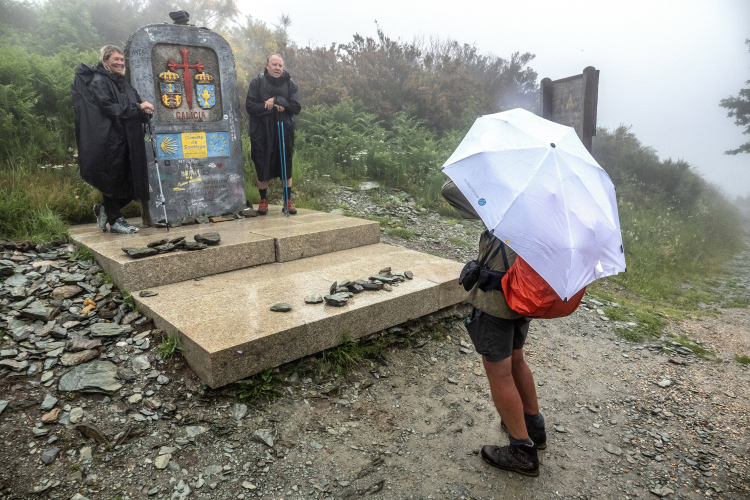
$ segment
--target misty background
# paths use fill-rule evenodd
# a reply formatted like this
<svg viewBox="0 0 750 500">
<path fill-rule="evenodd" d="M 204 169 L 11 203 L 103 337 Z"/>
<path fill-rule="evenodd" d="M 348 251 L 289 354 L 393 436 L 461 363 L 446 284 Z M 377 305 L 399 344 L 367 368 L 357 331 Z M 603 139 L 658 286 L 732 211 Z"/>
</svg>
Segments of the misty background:
<svg viewBox="0 0 750 500">
<path fill-rule="evenodd" d="M 282 3 L 237 1 L 242 13 L 275 25 L 282 14 L 290 16 L 289 37 L 301 45 L 325 45 L 348 42 L 356 32 L 364 37 L 377 35 L 375 21 L 388 36 L 408 41 L 418 38 L 441 37 L 476 45 L 481 51 L 504 57 L 515 52 L 530 52 L 536 56 L 529 64 L 541 78 L 557 79 L 578 74 L 589 64 L 600 70 L 598 114 L 598 126 L 612 128 L 627 124 L 645 146 L 653 147 L 661 158 L 685 159 L 708 181 L 716 184 L 733 197 L 750 193 L 750 155 L 725 156 L 724 152 L 750 140 L 719 105 L 720 99 L 737 95 L 750 79 L 750 52 L 744 41 L 750 37 L 750 0 L 683 1 L 679 0 L 633 0 L 629 2 L 604 2 L 592 0 L 552 1 L 548 0 L 510 1 L 484 0 L 465 2 L 384 0 L 372 2 L 286 0 Z"/>
</svg>

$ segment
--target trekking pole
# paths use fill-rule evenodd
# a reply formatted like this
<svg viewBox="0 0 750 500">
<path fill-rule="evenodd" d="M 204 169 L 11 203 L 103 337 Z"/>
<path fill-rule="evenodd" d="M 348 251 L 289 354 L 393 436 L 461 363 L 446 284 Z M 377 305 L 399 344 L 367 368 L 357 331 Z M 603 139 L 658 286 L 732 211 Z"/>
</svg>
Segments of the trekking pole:
<svg viewBox="0 0 750 500">
<path fill-rule="evenodd" d="M 163 195 L 162 182 L 159 170 L 159 165 L 157 157 L 157 152 L 156 141 L 153 133 L 153 129 L 151 121 L 151 117 L 149 114 L 148 128 L 149 136 L 152 147 L 153 154 L 159 187 L 159 195 L 155 201 L 155 205 L 163 207 L 165 224 L 165 225 L 169 233 L 169 224 L 167 216 L 165 196 Z"/>
<path fill-rule="evenodd" d="M 289 212 L 287 194 L 287 184 L 288 182 L 287 175 L 284 134 L 283 121 L 280 113 L 277 108 L 277 120 L 279 135 L 279 142 L 281 162 L 281 176 L 282 180 L 283 204 L 287 217 L 289 217 Z"/>
</svg>

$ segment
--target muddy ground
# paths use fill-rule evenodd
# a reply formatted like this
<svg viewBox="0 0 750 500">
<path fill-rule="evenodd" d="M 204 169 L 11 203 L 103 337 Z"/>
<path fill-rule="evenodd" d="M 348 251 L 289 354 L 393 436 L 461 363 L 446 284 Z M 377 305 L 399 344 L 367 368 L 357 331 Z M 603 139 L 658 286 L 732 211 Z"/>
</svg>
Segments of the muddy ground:
<svg viewBox="0 0 750 500">
<path fill-rule="evenodd" d="M 398 341 L 380 361 L 368 362 L 346 375 L 316 377 L 313 357 L 279 368 L 281 397 L 244 406 L 234 386 L 210 391 L 179 358 L 164 362 L 155 354 L 156 338 L 145 352 L 154 370 L 144 372 L 112 395 L 66 393 L 39 384 L 39 375 L 0 380 L 0 399 L 11 402 L 0 415 L 0 498 L 107 499 L 143 498 L 250 499 L 334 499 L 654 498 L 685 499 L 712 498 L 745 499 L 750 497 L 750 440 L 747 429 L 750 413 L 750 370 L 734 356 L 750 356 L 750 309 L 716 310 L 716 316 L 670 324 L 661 338 L 639 343 L 627 342 L 615 333 L 613 322 L 601 319 L 601 304 L 586 296 L 585 305 L 567 319 L 532 321 L 526 352 L 536 380 L 540 403 L 547 423 L 548 449 L 540 452 L 541 473 L 538 478 L 523 477 L 487 466 L 477 453 L 484 444 L 506 444 L 479 359 L 462 324 L 463 307 L 446 310 L 381 335 Z M 469 229 L 453 237 L 468 241 L 479 236 L 476 227 L 419 215 L 405 226 L 425 235 L 407 240 L 386 235 L 382 240 L 424 250 L 427 245 L 462 261 L 473 257 L 474 250 L 450 242 L 443 234 Z M 75 412 L 101 435 L 69 423 L 42 424 L 40 404 L 51 393 L 63 413 Z M 711 353 L 706 360 L 672 343 L 668 333 L 686 335 Z M 730 266 L 750 287 L 750 254 L 742 253 Z M 143 353 L 127 342 L 106 348 L 128 360 Z M 41 461 L 42 454 L 54 446 L 60 450 L 50 465 Z M 145 323 L 131 335 L 149 328 Z M 49 431 L 36 437 L 34 429 Z"/>
</svg>

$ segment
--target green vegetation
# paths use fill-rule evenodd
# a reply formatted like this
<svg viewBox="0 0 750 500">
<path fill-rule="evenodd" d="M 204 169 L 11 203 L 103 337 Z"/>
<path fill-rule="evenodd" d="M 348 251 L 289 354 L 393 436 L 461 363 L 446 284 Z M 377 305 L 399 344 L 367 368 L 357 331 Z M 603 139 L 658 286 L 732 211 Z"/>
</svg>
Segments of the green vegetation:
<svg viewBox="0 0 750 500">
<path fill-rule="evenodd" d="M 270 368 L 253 376 L 248 383 L 238 383 L 237 395 L 240 400 L 252 403 L 262 399 L 267 400 L 272 400 L 282 395 L 281 391 L 277 390 L 275 386 L 281 380 L 273 372 L 274 368 Z"/>
<path fill-rule="evenodd" d="M 746 365 L 750 364 L 750 356 L 738 355 L 736 355 L 735 358 L 736 361 L 744 365 Z"/>
<path fill-rule="evenodd" d="M 409 239 L 413 238 L 415 234 L 413 230 L 401 227 L 396 227 L 392 228 L 388 228 L 386 231 L 387 235 L 399 237 L 403 239 Z"/>
<path fill-rule="evenodd" d="M 748 86 L 740 90 L 738 96 L 734 96 L 720 100 L 720 106 L 729 110 L 728 117 L 735 117 L 735 124 L 744 128 L 743 134 L 750 134 L 750 80 L 747 81 Z M 741 153 L 750 154 L 750 141 L 749 141 L 732 150 L 726 151 L 726 154 L 733 155 Z M 746 43 L 750 49 L 750 39 L 746 39 Z"/>
<path fill-rule="evenodd" d="M 157 347 L 156 351 L 162 359 L 171 359 L 180 353 L 182 349 L 181 344 L 181 339 L 178 333 L 175 333 L 163 336 L 160 343 Z"/>
<path fill-rule="evenodd" d="M 79 245 L 75 251 L 71 256 L 72 260 L 83 261 L 93 261 L 95 260 L 92 252 L 90 248 L 84 245 Z"/>
<path fill-rule="evenodd" d="M 123 303 L 128 306 L 132 309 L 135 310 L 136 306 L 134 298 L 132 294 L 129 290 L 125 289 L 120 289 L 121 294 L 123 298 Z"/>
<path fill-rule="evenodd" d="M 473 245 L 460 238 L 452 236 L 448 238 L 451 243 L 456 246 L 461 247 L 468 248 L 472 246 Z"/>
<path fill-rule="evenodd" d="M 717 357 L 714 352 L 706 349 L 695 343 L 688 338 L 684 335 L 680 335 L 682 336 L 676 337 L 672 336 L 674 341 L 689 349 L 694 352 L 696 356 L 702 359 L 711 361 L 722 362 L 722 359 Z"/>
</svg>

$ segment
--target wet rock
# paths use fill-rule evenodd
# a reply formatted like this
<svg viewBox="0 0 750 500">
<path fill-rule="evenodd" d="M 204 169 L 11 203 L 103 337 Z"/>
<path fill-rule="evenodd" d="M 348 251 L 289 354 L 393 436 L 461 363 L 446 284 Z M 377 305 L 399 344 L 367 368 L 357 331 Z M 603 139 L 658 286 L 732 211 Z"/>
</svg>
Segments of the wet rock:
<svg viewBox="0 0 750 500">
<path fill-rule="evenodd" d="M 410 280 L 413 279 L 413 275 L 412 271 L 408 271 L 408 270 L 404 272 L 404 276 L 408 279 Z"/>
<path fill-rule="evenodd" d="M 52 464 L 55 460 L 60 451 L 60 449 L 56 447 L 51 448 L 45 451 L 41 454 L 40 459 L 44 464 L 48 465 Z"/>
<path fill-rule="evenodd" d="M 210 232 L 212 233 L 207 233 L 197 234 L 194 236 L 194 240 L 200 243 L 204 243 L 208 245 L 217 245 L 221 239 L 219 234 L 214 232 Z"/>
<path fill-rule="evenodd" d="M 109 361 L 104 361 L 96 360 L 85 364 L 77 366 L 60 378 L 58 389 L 63 392 L 94 392 L 111 393 L 120 389 L 122 385 L 117 379 L 117 366 Z"/>
<path fill-rule="evenodd" d="M 287 303 L 283 302 L 279 302 L 271 306 L 270 310 L 274 312 L 288 312 L 292 310 L 292 306 Z"/>
<path fill-rule="evenodd" d="M 64 366 L 76 366 L 96 358 L 98 357 L 98 350 L 85 350 L 79 352 L 67 353 L 63 354 L 60 358 L 60 363 Z"/>
<path fill-rule="evenodd" d="M 76 285 L 66 285 L 55 288 L 49 296 L 54 300 L 62 300 L 69 299 L 76 296 L 83 291 L 83 288 Z"/>
<path fill-rule="evenodd" d="M 128 325 L 123 326 L 113 323 L 97 323 L 92 325 L 90 330 L 92 337 L 116 337 L 123 336 L 131 332 L 134 329 Z"/>
<path fill-rule="evenodd" d="M 57 403 L 58 401 L 59 400 L 50 394 L 47 394 L 39 408 L 43 411 L 46 411 L 52 409 Z"/>
<path fill-rule="evenodd" d="M 331 295 L 335 294 L 338 287 L 338 282 L 336 281 L 334 281 L 329 288 L 329 294 Z"/>
<path fill-rule="evenodd" d="M 5 367 L 9 368 L 14 371 L 18 372 L 27 369 L 29 365 L 28 361 L 19 361 L 9 360 L 0 360 L 0 367 Z"/>
<path fill-rule="evenodd" d="M 253 435 L 258 441 L 272 448 L 274 444 L 273 436 L 269 429 L 259 429 L 254 432 Z"/>
<path fill-rule="evenodd" d="M 42 416 L 42 423 L 45 424 L 56 423 L 59 419 L 63 411 L 59 408 L 54 408 L 49 412 Z"/>
<path fill-rule="evenodd" d="M 324 298 L 326 304 L 336 307 L 342 307 L 347 304 L 349 299 L 349 295 L 345 293 L 337 293 L 330 295 L 326 295 Z"/>
<path fill-rule="evenodd" d="M 206 249 L 208 245 L 204 243 L 196 242 L 186 242 L 184 246 L 183 245 L 184 250 L 192 251 L 197 250 L 201 250 Z"/>
<path fill-rule="evenodd" d="M 230 416 L 236 420 L 241 420 L 246 414 L 248 409 L 247 405 L 239 403 L 235 403 L 235 404 L 231 406 L 229 412 Z"/>
<path fill-rule="evenodd" d="M 139 293 L 139 297 L 153 297 L 158 295 L 158 292 L 153 291 L 149 290 L 144 290 L 140 292 Z"/>
<path fill-rule="evenodd" d="M 307 295 L 304 299 L 306 303 L 311 304 L 316 304 L 321 303 L 324 301 L 323 296 L 319 293 L 313 293 L 309 295 Z"/>
<path fill-rule="evenodd" d="M 155 250 L 160 254 L 165 253 L 171 252 L 175 249 L 175 245 L 174 245 L 170 243 L 165 243 L 165 244 L 154 247 L 152 248 Z"/>
<path fill-rule="evenodd" d="M 33 301 L 29 307 L 20 311 L 23 316 L 44 321 L 50 321 L 58 311 L 58 309 L 44 304 L 42 301 Z"/>
<path fill-rule="evenodd" d="M 94 349 L 103 345 L 100 339 L 91 339 L 80 337 L 72 337 L 66 341 L 64 349 L 70 352 L 77 352 L 81 351 Z"/>
<path fill-rule="evenodd" d="M 155 249 L 146 247 L 139 248 L 127 247 L 123 247 L 122 251 L 134 258 L 141 258 L 155 255 L 159 252 Z"/>
</svg>

